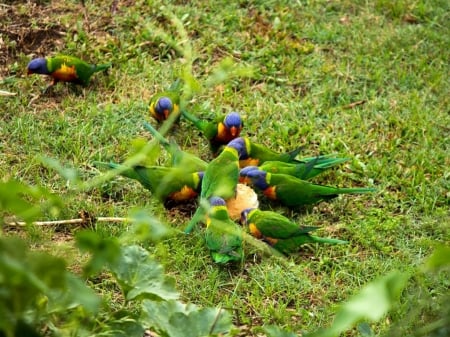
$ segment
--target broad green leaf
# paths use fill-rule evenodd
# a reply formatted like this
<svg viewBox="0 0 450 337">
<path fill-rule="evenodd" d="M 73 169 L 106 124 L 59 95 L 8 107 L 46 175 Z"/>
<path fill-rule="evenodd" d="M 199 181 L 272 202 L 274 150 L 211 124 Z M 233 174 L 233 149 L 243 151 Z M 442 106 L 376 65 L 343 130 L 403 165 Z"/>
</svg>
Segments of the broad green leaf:
<svg viewBox="0 0 450 337">
<path fill-rule="evenodd" d="M 128 231 L 122 235 L 121 240 L 123 242 L 141 242 L 148 241 L 157 242 L 170 235 L 173 231 L 167 225 L 163 224 L 160 220 L 155 217 L 151 215 L 146 211 L 141 209 L 137 209 L 139 210 L 132 211 L 129 216 L 132 220 L 132 225 L 129 231 Z"/>
<path fill-rule="evenodd" d="M 84 284 L 82 280 L 70 273 L 66 273 L 65 278 L 61 277 L 66 282 L 66 287 L 61 291 L 54 289 L 51 290 L 48 300 L 47 309 L 48 313 L 60 312 L 69 308 L 82 307 L 86 314 L 94 314 L 98 312 L 101 300 L 93 290 Z"/>
<path fill-rule="evenodd" d="M 138 246 L 124 246 L 117 261 L 109 266 L 121 287 L 126 299 L 129 300 L 147 298 L 155 300 L 162 300 L 177 299 L 179 295 L 175 288 L 175 282 L 173 278 L 170 278 L 165 275 L 162 266 L 151 258 L 146 250 Z"/>
<path fill-rule="evenodd" d="M 370 326 L 367 322 L 362 322 L 356 326 L 359 332 L 362 337 L 369 337 L 374 336 L 373 332 Z"/>
<path fill-rule="evenodd" d="M 159 302 L 144 300 L 142 304 L 142 314 L 141 319 L 150 328 L 154 328 L 164 336 L 177 337 L 197 337 L 228 333 L 232 327 L 231 317 L 227 311 L 216 308 L 200 308 L 192 304 L 185 304 L 178 301 L 169 301 Z"/>
<path fill-rule="evenodd" d="M 264 330 L 267 334 L 268 337 L 298 337 L 298 335 L 288 331 L 284 330 L 277 326 L 270 325 L 268 326 L 264 326 Z"/>
<path fill-rule="evenodd" d="M 113 237 L 102 238 L 95 232 L 87 230 L 77 232 L 75 237 L 78 248 L 83 251 L 87 251 L 92 254 L 91 258 L 83 267 L 84 275 L 92 275 L 102 270 L 105 266 L 115 262 L 119 257 L 121 250 L 117 239 Z"/>
<path fill-rule="evenodd" d="M 35 186 L 29 186 L 15 180 L 10 180 L 5 182 L 0 182 L 0 210 L 10 212 L 27 222 L 30 222 L 34 220 L 42 214 L 42 208 L 59 207 L 62 205 L 61 201 L 57 196 L 52 194 L 44 188 Z"/>
<path fill-rule="evenodd" d="M 335 319 L 330 328 L 326 329 L 321 329 L 316 332 L 305 335 L 308 337 L 331 337 L 338 336 L 343 332 L 351 328 L 359 321 L 365 319 L 376 321 L 382 318 L 392 307 L 396 302 L 398 298 L 405 286 L 408 279 L 407 274 L 395 271 L 368 284 L 357 294 L 348 301 L 343 304 L 337 313 Z"/>
<path fill-rule="evenodd" d="M 435 250 L 427 260 L 425 264 L 425 268 L 426 270 L 435 271 L 450 266 L 450 246 L 446 246 L 442 245 L 443 246 L 438 246 Z"/>
</svg>

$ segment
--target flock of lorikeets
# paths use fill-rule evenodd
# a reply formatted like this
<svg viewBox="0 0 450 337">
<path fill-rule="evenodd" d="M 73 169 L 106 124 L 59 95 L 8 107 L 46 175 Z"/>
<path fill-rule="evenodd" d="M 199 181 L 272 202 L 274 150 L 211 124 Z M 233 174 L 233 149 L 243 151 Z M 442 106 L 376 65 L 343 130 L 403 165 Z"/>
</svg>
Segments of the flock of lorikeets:
<svg viewBox="0 0 450 337">
<path fill-rule="evenodd" d="M 144 126 L 160 143 L 170 155 L 171 160 L 169 166 L 141 166 L 125 167 L 121 164 L 98 162 L 93 163 L 98 167 L 110 169 L 120 168 L 120 175 L 137 180 L 159 200 L 164 203 L 179 203 L 198 199 L 198 207 L 185 229 L 185 234 L 194 230 L 199 222 L 206 224 L 204 235 L 206 244 L 214 261 L 218 263 L 226 263 L 234 261 L 242 261 L 244 256 L 242 230 L 230 216 L 226 201 L 235 198 L 238 184 L 247 184 L 268 199 L 290 208 L 313 204 L 333 199 L 340 194 L 374 192 L 373 188 L 339 188 L 314 184 L 308 180 L 349 159 L 329 155 L 323 155 L 298 159 L 300 147 L 291 152 L 277 153 L 240 135 L 243 125 L 241 117 L 238 112 L 231 112 L 212 121 L 203 120 L 189 113 L 180 107 L 180 94 L 184 83 L 178 80 L 167 90 L 152 96 L 149 107 L 150 115 L 160 124 L 173 115 L 182 116 L 200 130 L 209 143 L 214 159 L 209 162 L 179 148 L 177 144 L 169 141 L 150 124 L 145 121 Z M 238 214 L 241 223 L 251 235 L 266 242 L 275 249 L 286 254 L 296 251 L 301 244 L 313 242 L 336 244 L 346 242 L 341 240 L 317 237 L 310 234 L 319 227 L 311 226 L 300 226 L 281 214 L 271 211 L 261 210 L 256 206 L 241 209 Z M 87 85 L 92 75 L 96 72 L 108 69 L 111 64 L 91 65 L 75 57 L 62 55 L 54 57 L 33 59 L 28 66 L 28 73 L 47 74 L 54 80 L 48 88 L 60 81 Z"/>
</svg>

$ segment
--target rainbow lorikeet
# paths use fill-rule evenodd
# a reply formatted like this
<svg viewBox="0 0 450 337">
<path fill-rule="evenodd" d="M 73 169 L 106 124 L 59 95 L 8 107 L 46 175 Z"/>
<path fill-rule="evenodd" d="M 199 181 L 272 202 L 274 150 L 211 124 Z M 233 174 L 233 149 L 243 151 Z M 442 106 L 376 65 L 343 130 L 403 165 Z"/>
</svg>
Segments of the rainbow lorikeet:
<svg viewBox="0 0 450 337">
<path fill-rule="evenodd" d="M 174 167 L 184 168 L 185 172 L 189 172 L 204 171 L 208 164 L 200 158 L 190 153 L 181 150 L 179 146 L 175 142 L 170 142 L 151 125 L 144 121 L 144 125 L 145 129 L 149 131 L 160 143 L 171 156 L 171 165 Z"/>
<path fill-rule="evenodd" d="M 244 140 L 240 137 L 238 137 L 228 143 L 227 145 L 218 156 L 209 163 L 205 171 L 202 182 L 199 206 L 185 229 L 185 233 L 190 233 L 198 222 L 203 220 L 206 213 L 206 204 L 210 198 L 214 196 L 222 198 L 226 200 L 235 196 L 237 183 L 239 178 L 239 159 L 245 146 Z"/>
<path fill-rule="evenodd" d="M 245 167 L 240 172 L 240 181 L 244 183 L 249 183 L 254 187 L 260 190 L 269 199 L 278 201 L 285 206 L 292 207 L 310 204 L 314 204 L 323 201 L 331 200 L 341 194 L 369 193 L 376 190 L 372 188 L 338 188 L 316 184 L 290 176 L 290 175 L 270 173 L 261 170 L 256 167 Z"/>
<path fill-rule="evenodd" d="M 203 172 L 188 173 L 184 170 L 180 168 L 153 166 L 146 167 L 142 166 L 127 167 L 121 164 L 100 162 L 97 161 L 93 163 L 96 167 L 112 169 L 121 169 L 120 175 L 139 181 L 146 189 L 150 190 L 155 197 L 166 205 L 173 203 L 182 203 L 193 199 L 200 194 L 201 183 L 203 176 Z"/>
<path fill-rule="evenodd" d="M 243 251 L 243 242 L 241 230 L 236 223 L 231 220 L 229 216 L 225 201 L 219 197 L 211 197 L 209 200 L 210 207 L 207 213 L 206 220 L 205 241 L 213 259 L 217 263 L 223 264 L 234 261 L 242 261 L 244 256 Z"/>
<path fill-rule="evenodd" d="M 261 170 L 272 173 L 291 175 L 300 179 L 306 180 L 310 179 L 335 166 L 349 160 L 348 158 L 338 158 L 327 155 L 321 155 L 321 156 L 305 158 L 300 159 L 296 162 L 266 161 L 258 167 Z"/>
<path fill-rule="evenodd" d="M 263 211 L 256 208 L 250 208 L 245 210 L 241 214 L 241 223 L 247 226 L 251 235 L 266 242 L 274 248 L 283 253 L 287 254 L 296 250 L 301 245 L 308 243 L 316 243 L 343 244 L 348 242 L 342 240 L 316 237 L 309 233 L 319 228 L 312 226 L 302 227 L 292 221 L 284 216 L 278 213 L 270 211 Z"/>
<path fill-rule="evenodd" d="M 45 91 L 58 82 L 71 82 L 76 84 L 80 84 L 84 86 L 88 84 L 92 75 L 97 72 L 106 70 L 111 67 L 111 63 L 95 65 L 94 64 L 90 64 L 74 56 L 60 55 L 59 56 L 43 58 L 36 58 L 30 61 L 27 66 L 28 74 L 40 74 L 49 75 L 53 80 L 51 84 L 45 89 Z"/>
<path fill-rule="evenodd" d="M 257 166 L 267 161 L 295 162 L 297 162 L 295 158 L 302 149 L 302 146 L 290 152 L 284 153 L 278 153 L 259 144 L 253 142 L 247 137 L 242 137 L 245 143 L 245 147 L 243 152 L 240 157 L 239 164 L 241 168 L 247 166 Z"/>
<path fill-rule="evenodd" d="M 173 114 L 177 116 L 180 112 L 180 93 L 183 83 L 179 78 L 168 88 L 170 89 L 158 93 L 152 96 L 149 105 L 149 109 L 151 116 L 155 118 L 159 123 L 163 122 L 168 119 L 169 115 Z"/>
<path fill-rule="evenodd" d="M 218 116 L 211 122 L 204 120 L 202 120 L 186 111 L 182 111 L 182 115 L 187 119 L 194 124 L 194 126 L 202 132 L 205 137 L 209 141 L 211 150 L 215 154 L 219 151 L 220 147 L 227 144 L 232 140 L 239 137 L 243 124 L 239 113 L 235 112 L 231 112 L 223 116 Z"/>
</svg>

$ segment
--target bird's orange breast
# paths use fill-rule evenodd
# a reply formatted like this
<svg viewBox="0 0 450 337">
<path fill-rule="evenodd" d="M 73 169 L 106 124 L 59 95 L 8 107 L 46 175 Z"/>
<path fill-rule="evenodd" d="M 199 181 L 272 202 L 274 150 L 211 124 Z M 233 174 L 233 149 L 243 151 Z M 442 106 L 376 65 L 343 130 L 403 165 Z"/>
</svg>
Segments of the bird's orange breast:
<svg viewBox="0 0 450 337">
<path fill-rule="evenodd" d="M 64 81 L 69 82 L 78 79 L 77 73 L 76 70 L 75 65 L 69 66 L 65 65 L 67 64 L 62 64 L 61 67 L 54 71 L 51 75 L 54 78 L 60 81 Z"/>
<path fill-rule="evenodd" d="M 242 168 L 249 166 L 258 166 L 259 164 L 259 159 L 255 158 L 250 158 L 243 160 L 239 160 L 239 167 Z"/>
<path fill-rule="evenodd" d="M 254 236 L 256 238 L 261 239 L 263 236 L 261 232 L 259 230 L 254 223 L 250 223 L 249 226 L 249 230 L 252 236 Z"/>
<path fill-rule="evenodd" d="M 277 186 L 271 186 L 267 188 L 262 193 L 268 198 L 272 200 L 277 200 L 276 187 Z"/>
<path fill-rule="evenodd" d="M 190 187 L 186 185 L 181 188 L 181 190 L 171 193 L 168 198 L 175 201 L 181 202 L 182 201 L 186 201 L 194 198 L 199 195 L 198 194 L 197 192 Z"/>
</svg>

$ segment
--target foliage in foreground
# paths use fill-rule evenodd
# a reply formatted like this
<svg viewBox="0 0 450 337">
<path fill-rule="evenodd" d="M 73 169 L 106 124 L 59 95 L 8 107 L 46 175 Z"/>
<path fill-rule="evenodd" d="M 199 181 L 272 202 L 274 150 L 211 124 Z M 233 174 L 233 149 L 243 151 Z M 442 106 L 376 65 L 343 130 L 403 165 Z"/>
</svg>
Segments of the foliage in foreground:
<svg viewBox="0 0 450 337">
<path fill-rule="evenodd" d="M 59 336 L 143 336 L 146 330 L 155 331 L 161 336 L 176 337 L 194 337 L 220 335 L 231 335 L 238 331 L 233 325 L 230 313 L 220 308 L 202 308 L 190 303 L 184 303 L 179 300 L 180 295 L 175 288 L 174 279 L 165 275 L 162 266 L 141 246 L 129 243 L 130 234 L 118 238 L 114 237 L 102 238 L 92 230 L 82 230 L 76 234 L 77 245 L 81 251 L 90 252 L 90 259 L 83 265 L 83 278 L 67 270 L 68 262 L 63 258 L 37 251 L 30 251 L 22 240 L 14 236 L 0 238 L 0 336 L 44 336 L 49 334 Z M 367 321 L 373 322 L 382 319 L 397 302 L 412 276 L 400 271 L 394 271 L 368 284 L 348 302 L 341 305 L 331 326 L 305 335 L 309 337 L 335 337 L 357 325 L 362 336 L 374 336 Z M 437 248 L 424 266 L 416 271 L 416 276 L 439 271 L 450 267 L 450 247 L 442 246 Z M 141 237 L 142 240 L 154 239 L 153 232 L 169 234 L 162 224 L 152 217 L 145 217 L 141 214 L 135 218 L 131 233 L 150 233 Z M 31 206 L 23 200 L 30 191 L 29 187 L 13 182 L 3 183 L 18 187 L 21 196 L 2 193 L 2 210 L 9 209 L 20 213 Z M 95 278 L 102 278 L 102 273 L 108 273 L 120 292 L 113 308 L 95 291 Z M 415 336 L 443 336 L 449 331 L 450 323 L 449 315 L 444 315 L 417 332 Z M 274 326 L 265 326 L 264 331 L 271 337 L 292 337 L 297 335 Z M 42 197 L 53 198 L 44 191 Z"/>
</svg>

